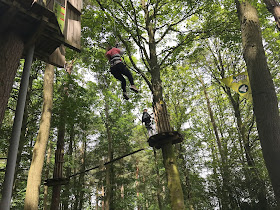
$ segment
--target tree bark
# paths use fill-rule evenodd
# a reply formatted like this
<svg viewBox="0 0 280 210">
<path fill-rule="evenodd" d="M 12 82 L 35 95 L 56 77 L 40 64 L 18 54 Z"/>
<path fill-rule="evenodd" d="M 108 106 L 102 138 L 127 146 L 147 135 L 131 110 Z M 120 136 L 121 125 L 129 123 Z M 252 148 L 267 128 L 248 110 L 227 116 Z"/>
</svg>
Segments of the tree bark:
<svg viewBox="0 0 280 210">
<path fill-rule="evenodd" d="M 42 117 L 40 122 L 40 126 L 36 142 L 34 146 L 32 160 L 28 176 L 26 194 L 24 208 L 24 210 L 33 210 L 38 209 L 39 197 L 39 190 L 41 182 L 41 177 L 44 160 L 45 153 L 49 136 L 50 125 L 52 109 L 53 101 L 53 90 L 54 70 L 54 66 L 47 64 L 45 72 L 44 81 L 44 87 L 43 104 Z"/>
<path fill-rule="evenodd" d="M 236 120 L 239 133 L 239 138 L 241 142 L 241 146 L 243 145 L 242 151 L 244 150 L 245 155 L 247 164 L 248 167 L 245 166 L 245 176 L 248 181 L 250 187 L 249 191 L 252 191 L 257 193 L 258 201 L 259 199 L 258 207 L 261 209 L 267 209 L 268 207 L 268 203 L 266 197 L 266 189 L 264 180 L 262 180 L 258 169 L 256 166 L 252 152 L 251 146 L 249 140 L 249 135 L 243 122 L 241 117 L 240 106 L 239 101 L 235 101 L 231 94 L 230 89 L 227 87 L 225 90 L 230 100 L 234 110 Z M 253 195 L 253 192 L 249 194 Z M 252 182 L 253 186 L 251 184 Z"/>
<path fill-rule="evenodd" d="M 106 164 L 106 182 L 105 201 L 105 209 L 107 210 L 114 209 L 113 204 L 113 185 L 112 181 L 113 175 L 113 166 L 112 164 L 108 164 L 107 166 Z M 105 98 L 105 125 L 107 134 L 108 146 L 108 162 L 112 161 L 113 157 L 113 145 L 111 133 L 109 123 L 109 107 L 108 103 Z"/>
<path fill-rule="evenodd" d="M 243 50 L 244 52 L 244 57 L 247 67 L 252 91 L 254 111 L 256 117 L 257 127 L 262 148 L 263 155 L 273 187 L 278 206 L 280 205 L 280 169 L 279 165 L 280 159 L 280 123 L 278 103 L 275 89 L 271 75 L 269 71 L 263 46 L 262 41 L 261 29 L 256 9 L 247 1 L 241 3 L 237 0 L 236 1 L 237 8 L 241 26 Z"/>
<path fill-rule="evenodd" d="M 0 128 L 2 123 L 4 116 L 8 100 L 10 96 L 10 94 L 14 80 L 22 53 L 24 48 L 24 44 L 20 37 L 19 37 L 13 33 L 8 33 L 6 34 L 4 33 L 0 35 Z"/>
<path fill-rule="evenodd" d="M 156 177 L 157 191 L 157 198 L 158 202 L 159 210 L 162 210 L 163 208 L 162 203 L 162 199 L 160 193 L 161 195 L 161 189 L 160 178 L 160 174 L 159 170 L 157 157 L 156 150 L 157 149 L 153 148 L 154 155 L 156 167 L 157 179 Z"/>
<path fill-rule="evenodd" d="M 68 154 L 70 165 L 74 164 L 73 163 L 72 159 L 73 161 L 74 157 L 73 159 L 73 142 L 75 137 L 74 126 L 74 122 L 71 126 L 70 133 Z M 69 206 L 70 187 L 71 187 L 70 183 L 66 185 L 65 186 L 64 195 L 63 193 L 64 200 L 62 204 L 64 210 L 68 210 L 69 209 L 68 204 Z M 71 167 L 68 166 L 66 169 L 66 177 L 69 177 L 71 174 Z"/>
<path fill-rule="evenodd" d="M 95 196 L 96 200 L 95 198 L 96 205 L 95 206 L 95 210 L 98 210 L 99 208 L 98 209 L 99 205 L 98 206 L 99 199 L 99 195 L 98 182 L 96 186 Z"/>
<path fill-rule="evenodd" d="M 86 157 L 86 152 L 87 144 L 86 139 L 85 137 L 83 144 L 81 154 L 82 158 L 81 156 L 81 165 L 82 163 L 81 171 L 85 171 L 86 165 L 86 161 L 85 163 Z M 79 206 L 79 210 L 83 210 L 84 196 L 84 190 L 81 190 L 80 193 Z M 81 173 L 79 179 L 79 183 L 82 189 L 84 188 L 85 173 Z"/>
<path fill-rule="evenodd" d="M 216 140 L 216 142 L 218 146 L 218 150 L 219 152 L 222 165 L 220 168 L 223 182 L 222 186 L 223 190 L 223 199 L 221 199 L 222 207 L 222 208 L 229 209 L 234 209 L 238 207 L 234 199 L 232 198 L 234 198 L 230 185 L 229 178 L 229 173 L 227 161 L 227 157 L 225 153 L 224 148 L 222 148 L 221 140 L 219 136 L 218 129 L 211 106 L 211 105 L 207 91 L 204 83 L 202 79 L 199 79 L 203 87 L 203 89 L 205 97 L 207 103 L 207 107 L 210 119 L 214 132 Z"/>
<path fill-rule="evenodd" d="M 264 4 L 265 3 L 268 10 L 274 17 L 276 24 L 277 27 L 280 32 L 280 7 L 279 2 L 278 2 L 275 0 L 263 0 Z"/>
<path fill-rule="evenodd" d="M 63 171 L 64 151 L 64 146 L 65 128 L 66 124 L 65 119 L 65 109 L 64 104 L 66 99 L 65 95 L 64 98 L 62 102 L 62 108 L 60 112 L 60 122 L 58 130 L 58 134 L 57 147 L 55 154 L 55 164 L 53 173 L 53 177 L 54 179 L 63 177 Z M 57 210 L 59 209 L 60 197 L 61 185 L 59 184 L 53 186 L 52 198 L 51 207 L 52 210 Z"/>
<path fill-rule="evenodd" d="M 151 15 L 149 11 L 145 1 L 141 0 L 142 7 L 145 15 L 146 30 L 148 34 L 149 38 L 149 46 L 150 56 L 148 60 L 150 68 L 152 89 L 151 89 L 153 96 L 153 107 L 155 115 L 155 119 L 158 133 L 167 132 L 172 131 L 165 102 L 163 101 L 162 85 L 160 75 L 160 67 L 158 61 L 156 50 L 155 31 L 152 21 Z M 176 158 L 175 156 L 171 140 L 169 143 L 162 145 L 163 162 L 166 170 L 168 185 L 170 192 L 171 208 L 175 210 L 181 210 L 185 209 L 183 193 L 181 185 L 180 180 L 179 172 L 177 168 Z"/>
<path fill-rule="evenodd" d="M 105 210 L 105 201 L 104 203 L 105 198 L 104 200 L 105 194 L 104 187 L 102 184 L 102 192 L 101 190 L 102 194 L 101 193 L 102 197 L 102 201 L 101 204 L 102 206 L 102 210 Z"/>
<path fill-rule="evenodd" d="M 51 154 L 52 146 L 50 141 L 48 150 L 47 154 L 46 167 L 45 174 L 45 178 L 48 179 L 49 177 L 49 170 L 50 166 Z M 44 203 L 43 201 L 44 210 L 48 210 L 49 206 L 48 201 L 48 186 L 44 186 Z"/>
</svg>

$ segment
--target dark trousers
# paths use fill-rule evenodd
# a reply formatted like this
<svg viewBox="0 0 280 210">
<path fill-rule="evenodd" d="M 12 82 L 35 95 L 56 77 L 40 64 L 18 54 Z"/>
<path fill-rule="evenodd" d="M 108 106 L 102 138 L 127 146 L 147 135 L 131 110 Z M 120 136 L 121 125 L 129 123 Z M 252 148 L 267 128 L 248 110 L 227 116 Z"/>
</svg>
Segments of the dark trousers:
<svg viewBox="0 0 280 210">
<path fill-rule="evenodd" d="M 131 85 L 135 85 L 134 84 L 133 78 L 131 73 L 126 66 L 122 63 L 119 63 L 110 68 L 110 71 L 114 77 L 120 81 L 121 81 L 121 87 L 124 93 L 125 91 L 126 93 L 126 79 L 122 76 L 125 75 L 127 77 Z"/>
</svg>

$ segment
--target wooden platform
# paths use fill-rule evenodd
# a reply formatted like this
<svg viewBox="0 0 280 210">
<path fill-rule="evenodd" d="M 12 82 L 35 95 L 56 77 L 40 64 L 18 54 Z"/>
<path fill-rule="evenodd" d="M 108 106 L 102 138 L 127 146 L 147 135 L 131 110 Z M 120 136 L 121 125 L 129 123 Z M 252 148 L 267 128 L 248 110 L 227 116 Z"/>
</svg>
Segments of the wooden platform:
<svg viewBox="0 0 280 210">
<path fill-rule="evenodd" d="M 170 142 L 171 140 L 172 144 L 174 144 L 179 143 L 183 141 L 183 137 L 182 136 L 179 132 L 175 131 L 171 132 L 164 132 L 151 136 L 148 140 L 149 146 L 154 147 L 157 149 L 160 149 L 162 146 L 163 145 Z"/>
<path fill-rule="evenodd" d="M 53 179 L 49 179 L 45 180 L 45 181 L 44 185 L 48 186 L 63 185 L 67 185 L 69 183 L 69 179 L 67 178 L 55 178 Z"/>
</svg>

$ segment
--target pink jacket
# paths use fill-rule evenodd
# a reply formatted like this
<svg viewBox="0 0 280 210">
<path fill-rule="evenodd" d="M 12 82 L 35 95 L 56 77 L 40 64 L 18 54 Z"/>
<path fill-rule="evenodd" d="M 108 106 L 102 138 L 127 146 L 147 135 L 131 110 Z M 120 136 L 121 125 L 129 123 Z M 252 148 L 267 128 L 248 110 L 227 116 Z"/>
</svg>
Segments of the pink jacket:
<svg viewBox="0 0 280 210">
<path fill-rule="evenodd" d="M 106 52 L 106 57 L 108 57 L 110 61 L 111 65 L 112 66 L 113 66 L 121 62 L 121 54 L 123 54 L 121 50 L 118 48 L 112 48 L 112 49 Z"/>
</svg>

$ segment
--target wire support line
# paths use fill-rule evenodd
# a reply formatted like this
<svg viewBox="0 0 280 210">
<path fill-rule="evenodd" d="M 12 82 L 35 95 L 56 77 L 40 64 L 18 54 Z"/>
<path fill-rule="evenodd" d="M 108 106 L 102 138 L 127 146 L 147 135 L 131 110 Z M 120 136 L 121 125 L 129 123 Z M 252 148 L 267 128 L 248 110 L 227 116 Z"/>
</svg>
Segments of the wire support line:
<svg viewBox="0 0 280 210">
<path fill-rule="evenodd" d="M 127 154 L 116 158 L 111 160 L 112 161 L 106 162 L 103 164 L 105 166 L 109 164 L 114 162 L 123 158 L 139 152 L 144 150 L 148 148 L 142 148 Z M 69 180 L 70 178 L 81 174 L 86 173 L 90 171 L 98 168 L 102 166 L 103 165 L 98 165 L 100 166 L 96 166 L 88 169 L 87 170 L 76 173 L 69 176 L 68 177 Z"/>
</svg>

